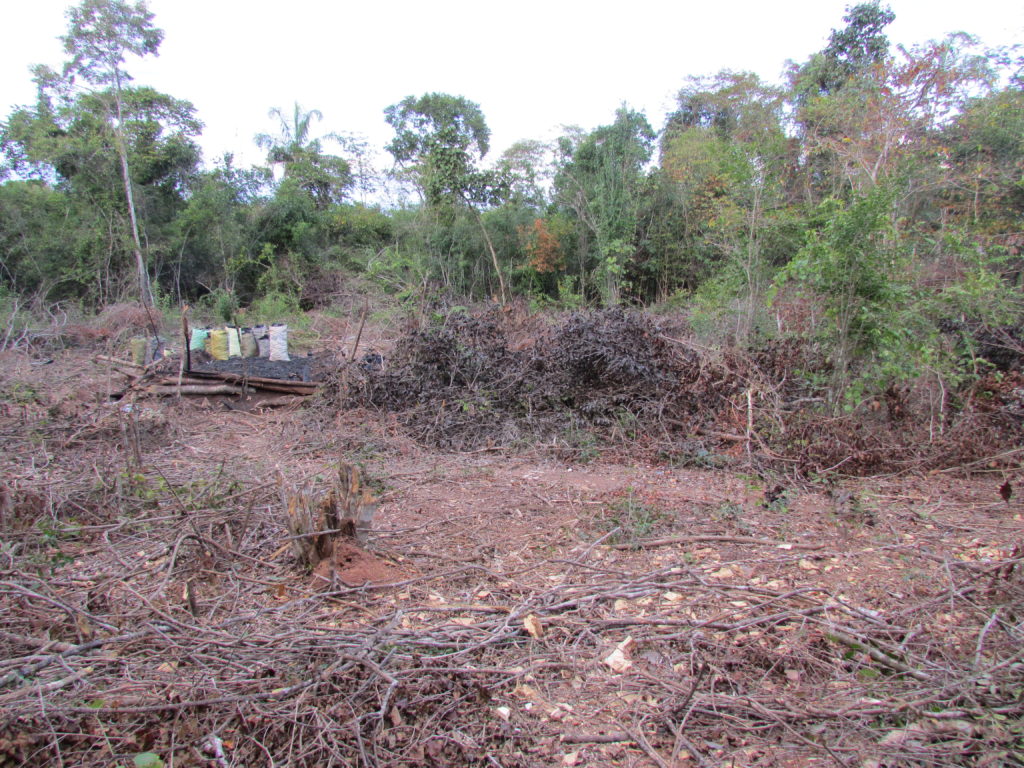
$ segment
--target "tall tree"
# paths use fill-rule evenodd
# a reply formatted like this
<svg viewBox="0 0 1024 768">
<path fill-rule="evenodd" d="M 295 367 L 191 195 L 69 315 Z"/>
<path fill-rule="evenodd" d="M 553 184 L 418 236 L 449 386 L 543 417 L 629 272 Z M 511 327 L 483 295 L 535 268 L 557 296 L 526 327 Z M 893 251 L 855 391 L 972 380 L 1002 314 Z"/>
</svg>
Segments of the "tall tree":
<svg viewBox="0 0 1024 768">
<path fill-rule="evenodd" d="M 599 127 L 589 134 L 571 133 L 558 140 L 558 167 L 554 181 L 555 199 L 573 213 L 583 229 L 578 239 L 581 277 L 593 267 L 594 278 L 605 301 L 612 304 L 618 301 L 625 260 L 634 253 L 641 191 L 645 176 L 645 167 L 651 158 L 655 133 L 643 114 L 623 106 L 617 110 L 613 124 Z"/>
<path fill-rule="evenodd" d="M 874 0 L 848 7 L 843 20 L 848 24 L 844 29 L 832 31 L 828 44 L 822 52 L 812 57 L 803 69 L 803 92 L 819 95 L 832 95 L 850 80 L 865 73 L 875 66 L 885 61 L 889 53 L 889 42 L 883 30 L 896 19 L 890 8 L 881 6 L 878 0 Z"/>
<path fill-rule="evenodd" d="M 256 144 L 267 151 L 268 163 L 282 165 L 284 177 L 312 196 L 319 209 L 341 202 L 354 182 L 349 164 L 344 158 L 324 153 L 323 140 L 311 138 L 312 120 L 323 120 L 322 112 L 315 109 L 305 111 L 295 102 L 292 115 L 288 118 L 280 108 L 270 109 L 269 116 L 279 121 L 280 130 L 277 136 L 265 133 L 256 136 Z M 328 134 L 324 138 L 340 142 L 342 138 L 334 134 Z"/>
<path fill-rule="evenodd" d="M 460 209 L 469 211 L 476 221 L 486 243 L 498 282 L 502 303 L 507 300 L 506 284 L 494 245 L 481 215 L 481 208 L 499 203 L 509 195 L 509 184 L 504 174 L 479 168 L 489 148 L 490 133 L 480 106 L 460 96 L 438 93 L 429 93 L 417 98 L 412 95 L 385 109 L 385 119 L 395 132 L 395 137 L 386 148 L 398 164 L 411 170 L 427 205 L 443 219 L 452 222 Z"/>
<path fill-rule="evenodd" d="M 68 88 L 81 82 L 95 89 L 103 89 L 110 99 L 109 117 L 112 123 L 116 149 L 120 162 L 125 197 L 130 219 L 141 301 L 146 306 L 152 305 L 152 294 L 148 270 L 140 239 L 127 146 L 124 130 L 124 87 L 132 79 L 123 66 L 128 55 L 140 56 L 156 55 L 164 33 L 153 25 L 153 15 L 142 0 L 133 5 L 121 0 L 84 0 L 80 6 L 68 9 L 69 32 L 61 38 L 65 52 L 71 57 L 63 68 L 63 77 Z"/>
<path fill-rule="evenodd" d="M 672 182 L 677 203 L 682 210 L 682 225 L 674 235 L 685 244 L 685 264 L 674 266 L 685 273 L 704 272 L 734 315 L 734 341 L 742 342 L 753 328 L 772 269 L 778 266 L 777 241 L 783 224 L 790 143 L 783 130 L 783 90 L 762 83 L 755 74 L 724 71 L 712 77 L 690 78 L 678 96 L 679 108 L 670 116 L 661 141 L 662 176 Z"/>
<path fill-rule="evenodd" d="M 71 239 L 64 268 L 41 285 L 61 285 L 59 294 L 102 303 L 124 295 L 125 284 L 138 283 L 138 250 L 126 201 L 123 169 L 111 107 L 113 97 L 108 90 L 80 92 L 58 88 L 66 81 L 60 80 L 55 87 L 43 81 L 36 106 L 16 109 L 0 127 L 0 149 L 17 177 L 36 179 L 55 189 L 67 210 L 63 236 Z M 146 87 L 123 88 L 120 130 L 131 171 L 132 198 L 141 239 L 147 244 L 146 276 L 157 275 L 161 256 L 171 257 L 166 249 L 171 223 L 181 209 L 201 154 L 193 138 L 201 131 L 191 104 Z M 55 205 L 58 197 L 48 198 Z"/>
</svg>

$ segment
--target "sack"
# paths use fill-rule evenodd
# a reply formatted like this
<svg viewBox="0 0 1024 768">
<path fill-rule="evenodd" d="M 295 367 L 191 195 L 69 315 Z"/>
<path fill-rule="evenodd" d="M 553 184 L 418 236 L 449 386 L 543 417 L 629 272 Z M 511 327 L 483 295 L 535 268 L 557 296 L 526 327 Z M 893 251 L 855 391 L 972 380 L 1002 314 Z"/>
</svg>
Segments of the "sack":
<svg viewBox="0 0 1024 768">
<path fill-rule="evenodd" d="M 209 334 L 209 329 L 200 329 L 194 328 L 191 331 L 189 346 L 190 351 L 200 351 L 205 349 L 205 342 Z"/>
<path fill-rule="evenodd" d="M 241 357 L 240 338 L 238 327 L 226 326 L 225 331 L 227 332 L 228 350 L 229 357 L 234 358 Z"/>
<path fill-rule="evenodd" d="M 272 361 L 289 361 L 288 346 L 288 329 L 286 324 L 274 324 L 270 327 L 269 338 L 269 359 Z"/>
<path fill-rule="evenodd" d="M 207 352 L 215 359 L 223 361 L 229 359 L 229 348 L 228 333 L 223 329 L 217 329 L 209 331 Z"/>
<path fill-rule="evenodd" d="M 247 329 L 243 329 L 241 333 L 240 342 L 241 356 L 244 358 L 252 358 L 259 356 L 259 348 L 256 340 L 251 330 Z"/>
</svg>

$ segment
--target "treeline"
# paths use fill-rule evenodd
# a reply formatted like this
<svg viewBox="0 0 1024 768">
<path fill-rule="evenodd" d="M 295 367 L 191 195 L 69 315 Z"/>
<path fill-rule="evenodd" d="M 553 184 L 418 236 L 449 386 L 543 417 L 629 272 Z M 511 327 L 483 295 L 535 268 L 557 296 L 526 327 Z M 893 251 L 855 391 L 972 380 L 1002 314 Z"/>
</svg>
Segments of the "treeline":
<svg viewBox="0 0 1024 768">
<path fill-rule="evenodd" d="M 384 111 L 395 137 L 386 148 L 395 164 L 386 174 L 370 168 L 368 147 L 338 132 L 313 136 L 322 116 L 317 110 L 273 110 L 279 131 L 255 138 L 266 153 L 266 167 L 237 168 L 229 155 L 204 169 L 197 141 L 203 127 L 189 102 L 132 82 L 123 65 L 127 54 L 156 55 L 162 37 L 144 3 L 86 0 L 70 11 L 63 70 L 36 67 L 37 102 L 13 111 L 0 126 L 5 181 L 0 187 L 0 283 L 11 294 L 97 306 L 150 291 L 168 302 L 203 299 L 247 304 L 265 296 L 302 310 L 328 304 L 356 274 L 398 296 L 440 291 L 472 299 L 526 297 L 537 303 L 570 306 L 677 301 L 690 307 L 693 322 L 725 340 L 744 344 L 753 333 L 813 332 L 828 342 L 841 378 L 854 358 L 895 369 L 930 364 L 928 341 L 941 317 L 995 324 L 1015 317 L 1024 229 L 1024 81 L 1021 58 L 1005 51 L 983 51 L 966 35 L 894 50 L 884 33 L 894 14 L 874 1 L 851 7 L 823 50 L 791 68 L 785 85 L 769 84 L 752 73 L 728 71 L 687 79 L 661 130 L 625 105 L 594 131 L 570 128 L 552 145 L 526 139 L 492 159 L 486 120 L 477 104 L 460 96 L 435 93 L 408 97 Z M 411 190 L 414 203 L 392 208 L 356 202 L 397 184 Z"/>
</svg>

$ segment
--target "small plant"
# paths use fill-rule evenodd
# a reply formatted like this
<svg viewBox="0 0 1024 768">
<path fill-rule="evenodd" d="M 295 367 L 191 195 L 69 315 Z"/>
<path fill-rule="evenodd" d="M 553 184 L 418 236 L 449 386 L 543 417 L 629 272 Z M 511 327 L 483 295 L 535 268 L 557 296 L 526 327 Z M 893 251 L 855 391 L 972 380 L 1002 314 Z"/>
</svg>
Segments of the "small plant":
<svg viewBox="0 0 1024 768">
<path fill-rule="evenodd" d="M 723 466 L 724 462 L 721 457 L 710 452 L 702 446 L 698 446 L 691 451 L 676 454 L 673 466 L 707 469 L 719 468 Z"/>
<path fill-rule="evenodd" d="M 625 439 L 634 440 L 638 437 L 638 419 L 635 414 L 627 410 L 621 410 L 616 412 L 615 417 L 615 428 Z"/>
<path fill-rule="evenodd" d="M 565 432 L 563 439 L 573 460 L 583 465 L 599 458 L 600 453 L 596 437 L 592 432 L 573 423 Z"/>
<path fill-rule="evenodd" d="M 125 469 L 118 476 L 121 494 L 138 500 L 149 506 L 156 506 L 159 500 L 169 492 L 169 486 L 162 476 L 153 478 L 138 470 Z"/>
<path fill-rule="evenodd" d="M 742 516 L 742 506 L 733 502 L 724 502 L 717 507 L 712 513 L 712 518 L 718 521 L 738 522 Z"/>
<path fill-rule="evenodd" d="M 730 524 L 738 530 L 742 532 L 749 532 L 750 528 L 749 522 L 743 519 L 744 508 L 741 504 L 733 502 L 725 502 L 712 511 L 711 515 L 714 520 Z"/>
<path fill-rule="evenodd" d="M 0 392 L 0 398 L 4 399 L 16 405 L 30 405 L 39 401 L 39 392 L 36 386 L 28 383 L 17 381 L 13 381 Z"/>
<path fill-rule="evenodd" d="M 789 512 L 790 495 L 790 491 L 779 484 L 765 490 L 762 506 L 770 511 L 782 514 Z"/>
<path fill-rule="evenodd" d="M 606 527 L 613 530 L 620 529 L 614 538 L 616 542 L 638 546 L 640 541 L 652 535 L 667 518 L 667 514 L 662 510 L 636 499 L 631 487 L 626 498 L 616 502 L 610 507 L 609 514 L 605 520 Z"/>
</svg>

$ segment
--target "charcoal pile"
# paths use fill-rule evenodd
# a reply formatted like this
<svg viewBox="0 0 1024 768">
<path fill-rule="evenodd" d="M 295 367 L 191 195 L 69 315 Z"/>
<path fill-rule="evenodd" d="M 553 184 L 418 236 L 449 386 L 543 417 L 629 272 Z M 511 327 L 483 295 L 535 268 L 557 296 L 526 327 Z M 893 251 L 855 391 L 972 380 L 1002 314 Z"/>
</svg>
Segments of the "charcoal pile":
<svg viewBox="0 0 1024 768">
<path fill-rule="evenodd" d="M 320 378 L 323 373 L 322 366 L 317 365 L 317 360 L 309 355 L 284 361 L 272 361 L 267 358 L 255 357 L 244 358 L 238 357 L 222 361 L 210 359 L 202 362 L 193 362 L 191 373 L 220 373 L 235 374 L 239 376 L 305 382 L 311 382 Z"/>
</svg>

